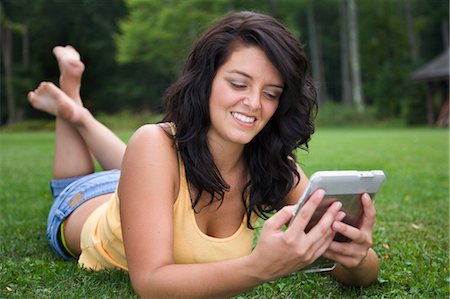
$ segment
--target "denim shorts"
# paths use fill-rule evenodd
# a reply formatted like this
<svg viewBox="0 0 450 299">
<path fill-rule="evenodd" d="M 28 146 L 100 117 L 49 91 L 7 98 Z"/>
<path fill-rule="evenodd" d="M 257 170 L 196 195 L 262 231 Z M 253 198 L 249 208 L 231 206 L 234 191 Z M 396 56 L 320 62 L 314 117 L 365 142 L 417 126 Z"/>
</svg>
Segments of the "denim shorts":
<svg viewBox="0 0 450 299">
<path fill-rule="evenodd" d="M 61 179 L 55 179 L 51 180 L 50 185 L 54 201 L 49 213 L 48 217 L 46 235 L 52 249 L 61 257 L 67 260 L 73 258 L 63 248 L 58 238 L 60 227 L 64 220 L 77 208 L 83 203 L 97 196 L 109 193 L 113 193 L 117 187 L 120 175 L 120 170 L 109 170 L 107 171 L 97 172 L 84 176 Z"/>
</svg>

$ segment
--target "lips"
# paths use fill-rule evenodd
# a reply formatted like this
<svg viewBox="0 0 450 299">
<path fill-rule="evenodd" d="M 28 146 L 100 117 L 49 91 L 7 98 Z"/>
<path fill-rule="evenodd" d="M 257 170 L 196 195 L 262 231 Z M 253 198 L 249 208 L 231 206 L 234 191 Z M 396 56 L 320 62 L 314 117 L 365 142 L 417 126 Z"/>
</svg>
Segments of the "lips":
<svg viewBox="0 0 450 299">
<path fill-rule="evenodd" d="M 242 122 L 249 124 L 253 124 L 256 120 L 256 118 L 255 117 L 251 117 L 241 114 L 237 112 L 232 112 L 231 114 L 233 117 L 234 118 Z"/>
</svg>

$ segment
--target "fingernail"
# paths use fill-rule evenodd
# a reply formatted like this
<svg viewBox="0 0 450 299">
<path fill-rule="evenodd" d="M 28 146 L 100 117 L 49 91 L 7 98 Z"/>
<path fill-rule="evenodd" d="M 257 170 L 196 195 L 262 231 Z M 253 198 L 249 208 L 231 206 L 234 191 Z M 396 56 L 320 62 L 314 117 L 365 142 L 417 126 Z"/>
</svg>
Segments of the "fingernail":
<svg viewBox="0 0 450 299">
<path fill-rule="evenodd" d="M 317 195 L 320 196 L 324 196 L 325 195 L 325 191 L 323 189 L 319 189 L 317 192 Z"/>
<path fill-rule="evenodd" d="M 340 210 L 342 206 L 342 203 L 340 202 L 336 202 L 334 203 L 335 207 L 333 207 L 337 210 Z"/>
<path fill-rule="evenodd" d="M 341 226 L 340 222 L 335 221 L 333 224 L 333 227 L 331 227 L 335 230 L 338 230 Z"/>
</svg>

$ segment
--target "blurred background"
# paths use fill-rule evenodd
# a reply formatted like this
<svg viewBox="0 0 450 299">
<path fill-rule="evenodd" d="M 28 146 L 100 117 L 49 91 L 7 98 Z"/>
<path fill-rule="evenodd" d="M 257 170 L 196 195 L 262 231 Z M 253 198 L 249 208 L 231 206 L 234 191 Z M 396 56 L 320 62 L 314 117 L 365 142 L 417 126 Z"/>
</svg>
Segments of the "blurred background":
<svg viewBox="0 0 450 299">
<path fill-rule="evenodd" d="M 56 45 L 72 45 L 80 52 L 86 67 L 82 85 L 82 97 L 87 107 L 100 118 L 114 115 L 128 119 L 140 119 L 144 122 L 152 116 L 161 114 L 164 110 L 162 95 L 170 83 L 174 81 L 193 42 L 214 20 L 230 11 L 249 10 L 270 14 L 287 26 L 304 44 L 311 63 L 311 70 L 318 88 L 319 114 L 318 125 L 383 124 L 398 126 L 448 126 L 449 62 L 449 0 L 216 0 L 0 0 L 1 32 L 1 58 L 0 125 L 4 128 L 26 123 L 37 128 L 52 118 L 31 108 L 26 99 L 27 92 L 36 88 L 40 81 L 58 82 L 57 62 L 50 51 Z"/>
</svg>

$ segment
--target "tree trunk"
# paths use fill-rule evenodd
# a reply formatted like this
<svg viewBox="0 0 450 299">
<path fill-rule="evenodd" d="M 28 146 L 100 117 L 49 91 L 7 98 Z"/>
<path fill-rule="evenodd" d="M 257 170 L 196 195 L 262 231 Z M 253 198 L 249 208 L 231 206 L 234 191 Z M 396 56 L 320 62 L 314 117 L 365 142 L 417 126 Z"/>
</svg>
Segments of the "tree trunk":
<svg viewBox="0 0 450 299">
<path fill-rule="evenodd" d="M 349 49 L 348 26 L 348 18 L 346 6 L 346 1 L 341 1 L 340 13 L 341 21 L 340 27 L 340 31 L 341 69 L 341 102 L 346 105 L 350 106 L 353 101 L 351 95 L 351 80 L 349 68 Z"/>
<path fill-rule="evenodd" d="M 404 0 L 404 8 L 406 20 L 407 31 L 409 46 L 410 50 L 411 60 L 415 65 L 417 63 L 419 56 L 419 49 L 416 40 L 416 34 L 414 29 L 413 16 L 412 9 L 411 0 Z"/>
<path fill-rule="evenodd" d="M 310 55 L 311 59 L 312 73 L 315 85 L 317 89 L 317 100 L 319 105 L 322 105 L 324 103 L 326 96 L 326 88 L 324 72 L 322 65 L 322 59 L 321 50 L 318 31 L 314 13 L 313 1 L 310 1 L 307 8 L 307 14 L 308 32 L 310 47 Z"/>
<path fill-rule="evenodd" d="M 355 0 L 348 0 L 348 7 L 349 29 L 349 44 L 350 60 L 352 79 L 352 90 L 353 100 L 356 106 L 356 110 L 360 115 L 364 114 L 365 110 L 365 106 L 363 100 L 361 77 L 360 63 L 358 43 L 358 33 L 357 10 Z"/>
<path fill-rule="evenodd" d="M 2 27 L 2 48 L 4 65 L 5 81 L 6 104 L 7 108 L 7 124 L 11 124 L 15 122 L 16 118 L 16 112 L 15 101 L 13 92 L 12 79 L 12 30 L 10 26 L 5 22 Z"/>
<path fill-rule="evenodd" d="M 271 13 L 272 16 L 276 18 L 279 18 L 278 9 L 278 0 L 269 0 L 269 6 Z"/>
<path fill-rule="evenodd" d="M 435 89 L 433 83 L 431 81 L 426 84 L 426 112 L 427 124 L 430 126 L 434 126 L 434 113 L 435 115 L 434 106 L 434 93 Z"/>
<path fill-rule="evenodd" d="M 30 54 L 29 37 L 29 33 L 28 26 L 26 25 L 23 26 L 22 39 L 22 62 L 25 69 L 28 69 L 30 64 Z"/>
<path fill-rule="evenodd" d="M 448 20 L 444 19 L 443 19 L 441 24 L 442 30 L 443 42 L 444 50 L 448 49 L 449 45 L 449 24 Z"/>
</svg>

